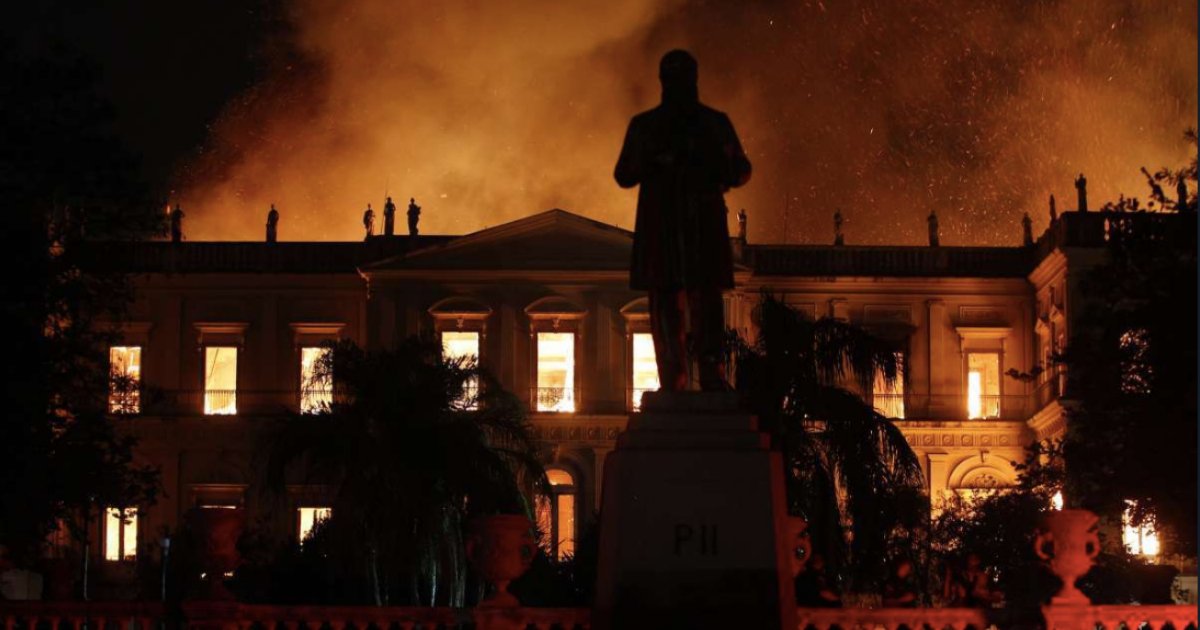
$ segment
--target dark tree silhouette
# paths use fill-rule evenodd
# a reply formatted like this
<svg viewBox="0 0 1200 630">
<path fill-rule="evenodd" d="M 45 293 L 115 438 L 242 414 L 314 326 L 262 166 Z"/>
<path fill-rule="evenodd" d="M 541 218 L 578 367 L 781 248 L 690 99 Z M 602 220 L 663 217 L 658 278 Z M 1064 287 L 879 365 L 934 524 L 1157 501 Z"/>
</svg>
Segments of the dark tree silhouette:
<svg viewBox="0 0 1200 630">
<path fill-rule="evenodd" d="M 118 436 L 105 414 L 105 396 L 109 383 L 107 346 L 111 338 L 101 322 L 120 322 L 131 291 L 123 276 L 85 272 L 86 240 L 139 238 L 158 232 L 162 221 L 137 179 L 137 164 L 109 132 L 110 112 L 93 87 L 94 71 L 55 35 L 52 23 L 30 25 L 16 37 L 0 34 L 0 64 L 6 78 L 0 85 L 0 201 L 4 204 L 5 242 L 3 325 L 8 333 L 7 359 L 0 368 L 5 407 L 0 414 L 0 479 L 0 544 L 8 545 L 20 562 L 30 563 L 38 556 L 46 536 L 61 518 L 80 535 L 79 525 L 100 506 L 127 506 L 152 501 L 156 487 L 154 471 L 132 464 L 132 441 Z"/>
<path fill-rule="evenodd" d="M 850 324 L 830 318 L 813 319 L 766 294 L 753 313 L 760 334 L 753 345 L 737 344 L 736 371 L 738 389 L 784 453 L 790 509 L 809 520 L 815 548 L 826 550 L 858 590 L 871 590 L 881 583 L 889 553 L 923 544 L 928 505 L 920 464 L 899 429 L 849 388 L 869 391 L 878 371 L 890 382 L 900 377 L 897 359 L 893 346 Z"/>
</svg>

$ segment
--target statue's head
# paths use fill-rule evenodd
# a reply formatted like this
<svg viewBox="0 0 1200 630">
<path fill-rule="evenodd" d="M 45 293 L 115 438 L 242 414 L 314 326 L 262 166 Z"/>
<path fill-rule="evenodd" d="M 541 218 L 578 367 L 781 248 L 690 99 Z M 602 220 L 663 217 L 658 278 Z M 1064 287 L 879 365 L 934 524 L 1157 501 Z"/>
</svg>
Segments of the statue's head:
<svg viewBox="0 0 1200 630">
<path fill-rule="evenodd" d="M 698 100 L 698 65 L 694 57 L 686 51 L 681 49 L 675 49 L 665 54 L 660 61 L 659 76 L 662 86 L 664 102 L 687 101 L 693 102 Z"/>
</svg>

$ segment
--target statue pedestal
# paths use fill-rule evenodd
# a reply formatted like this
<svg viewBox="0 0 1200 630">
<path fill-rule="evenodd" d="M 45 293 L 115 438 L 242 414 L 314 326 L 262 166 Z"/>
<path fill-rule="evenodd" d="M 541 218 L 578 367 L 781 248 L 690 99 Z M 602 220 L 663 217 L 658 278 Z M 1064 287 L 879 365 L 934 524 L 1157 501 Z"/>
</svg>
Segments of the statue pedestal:
<svg viewBox="0 0 1200 630">
<path fill-rule="evenodd" d="M 595 628 L 796 628 L 796 615 L 787 540 L 787 516 L 781 455 L 770 450 L 768 437 L 758 431 L 756 417 L 739 410 L 733 393 L 683 392 L 653 392 L 642 397 L 643 413 L 633 415 L 605 464 L 600 531 L 600 551 L 594 619 Z"/>
</svg>

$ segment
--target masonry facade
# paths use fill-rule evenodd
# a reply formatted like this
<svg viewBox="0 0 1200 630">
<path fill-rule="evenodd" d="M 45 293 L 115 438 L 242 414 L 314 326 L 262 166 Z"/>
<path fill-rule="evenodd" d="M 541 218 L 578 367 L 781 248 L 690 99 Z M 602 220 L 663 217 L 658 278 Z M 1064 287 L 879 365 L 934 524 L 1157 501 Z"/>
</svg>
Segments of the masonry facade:
<svg viewBox="0 0 1200 630">
<path fill-rule="evenodd" d="M 554 529 L 558 552 L 569 552 L 575 529 L 599 506 L 602 464 L 645 389 L 655 388 L 645 295 L 627 288 L 631 233 L 557 209 L 464 236 L 374 237 L 362 243 L 147 243 L 98 245 L 96 265 L 134 273 L 137 296 L 127 322 L 115 323 L 124 339 L 111 353 L 115 371 L 131 375 L 136 393 L 113 402 L 113 421 L 139 439 L 138 458 L 162 468 L 162 500 L 139 511 L 128 526 L 110 517 L 99 533 L 104 558 L 118 562 L 157 542 L 160 532 L 177 528 L 187 510 L 198 507 L 245 509 L 248 523 L 265 523 L 300 536 L 322 512 L 322 488 L 296 483 L 283 498 L 265 491 L 255 450 L 264 419 L 306 409 L 323 395 L 303 388 L 303 373 L 322 342 L 346 338 L 368 348 L 386 347 L 412 334 L 440 333 L 448 352 L 475 355 L 508 389 L 526 398 L 554 483 L 554 495 L 540 501 L 544 527 Z M 762 291 L 771 291 L 810 315 L 845 319 L 893 341 L 905 364 L 903 383 L 890 389 L 880 385 L 863 394 L 898 425 L 922 461 L 932 496 L 1009 485 L 1017 480 L 1013 465 L 1030 441 L 1058 436 L 1066 428 L 1058 398 L 1063 376 L 1050 369 L 1034 374 L 1066 341 L 1078 275 L 1097 260 L 1104 237 L 1099 216 L 1065 213 L 1034 245 L 1023 247 L 885 247 L 753 245 L 734 238 L 736 288 L 726 295 L 727 324 L 752 339 L 751 311 Z M 1032 374 L 1024 380 L 1005 376 L 1008 370 Z"/>
</svg>

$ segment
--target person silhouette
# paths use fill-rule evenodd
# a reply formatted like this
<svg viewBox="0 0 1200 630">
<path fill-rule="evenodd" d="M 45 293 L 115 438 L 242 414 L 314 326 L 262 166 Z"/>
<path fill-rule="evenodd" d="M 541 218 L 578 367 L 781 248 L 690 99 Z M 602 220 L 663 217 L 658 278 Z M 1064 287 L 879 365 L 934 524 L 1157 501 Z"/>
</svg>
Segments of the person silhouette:
<svg viewBox="0 0 1200 630">
<path fill-rule="evenodd" d="M 752 169 L 728 115 L 702 104 L 698 96 L 698 64 L 693 56 L 682 49 L 665 53 L 658 66 L 663 98 L 658 106 L 631 118 L 613 176 L 621 188 L 639 187 L 629 286 L 649 293 L 651 327 L 661 388 L 670 392 L 687 388 L 691 351 L 685 326 L 685 310 L 691 323 L 691 340 L 698 356 L 700 388 L 708 391 L 729 389 L 722 355 L 724 328 L 722 291 L 733 287 L 732 259 L 724 192 L 747 183 Z"/>
<path fill-rule="evenodd" d="M 274 205 L 275 204 L 271 204 L 270 209 L 268 213 L 266 225 L 266 241 L 269 243 L 275 243 L 277 239 L 277 227 L 279 220 L 279 214 Z"/>
<path fill-rule="evenodd" d="M 362 220 L 366 234 L 366 238 L 371 238 L 374 234 L 374 230 L 375 214 L 369 202 L 367 208 L 364 212 Z"/>
<path fill-rule="evenodd" d="M 383 214 L 385 223 L 384 228 L 384 234 L 391 237 L 394 233 L 394 223 L 396 210 L 397 209 L 390 196 L 386 198 Z"/>
<path fill-rule="evenodd" d="M 408 226 L 410 236 L 419 236 L 418 224 L 421 211 L 421 207 L 415 204 L 415 199 L 411 197 L 407 212 Z"/>
</svg>

